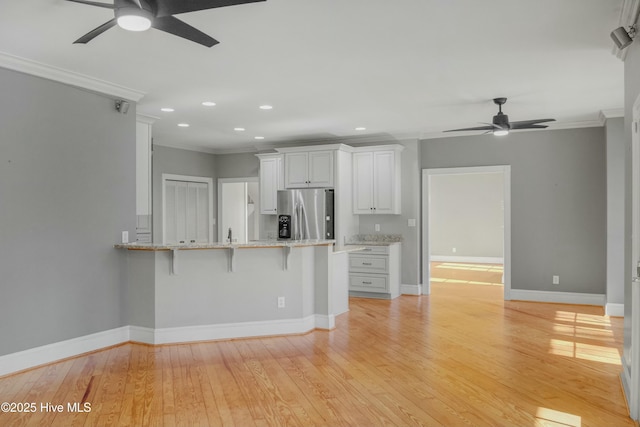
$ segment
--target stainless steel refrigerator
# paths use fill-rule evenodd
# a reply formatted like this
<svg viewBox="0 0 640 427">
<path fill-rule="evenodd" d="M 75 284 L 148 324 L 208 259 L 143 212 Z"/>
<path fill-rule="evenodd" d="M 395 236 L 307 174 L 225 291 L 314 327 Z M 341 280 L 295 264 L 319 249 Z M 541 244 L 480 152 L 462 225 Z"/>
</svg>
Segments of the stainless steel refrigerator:
<svg viewBox="0 0 640 427">
<path fill-rule="evenodd" d="M 334 189 L 298 189 L 296 190 L 280 190 L 277 194 L 278 240 L 334 239 Z"/>
</svg>

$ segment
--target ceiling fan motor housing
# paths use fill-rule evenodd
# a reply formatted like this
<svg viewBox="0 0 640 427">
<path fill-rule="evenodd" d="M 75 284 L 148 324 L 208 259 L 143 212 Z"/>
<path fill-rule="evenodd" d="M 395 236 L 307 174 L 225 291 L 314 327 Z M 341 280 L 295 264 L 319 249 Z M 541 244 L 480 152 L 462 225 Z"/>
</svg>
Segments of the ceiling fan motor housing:
<svg viewBox="0 0 640 427">
<path fill-rule="evenodd" d="M 493 116 L 493 124 L 500 127 L 504 129 L 510 129 L 509 118 L 508 120 L 508 115 L 501 113 L 496 114 L 498 115 Z"/>
</svg>

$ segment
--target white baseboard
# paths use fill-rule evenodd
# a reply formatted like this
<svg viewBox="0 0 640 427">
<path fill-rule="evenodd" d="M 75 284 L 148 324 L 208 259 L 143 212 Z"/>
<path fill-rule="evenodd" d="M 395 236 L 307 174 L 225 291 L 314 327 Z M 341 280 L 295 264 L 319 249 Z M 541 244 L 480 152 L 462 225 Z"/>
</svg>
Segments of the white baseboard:
<svg viewBox="0 0 640 427">
<path fill-rule="evenodd" d="M 620 377 L 623 391 L 623 395 L 625 399 L 625 402 L 629 411 L 631 411 L 630 399 L 631 395 L 631 380 L 630 373 L 628 367 L 625 363 L 624 358 L 621 358 L 623 370 L 620 374 Z M 637 414 L 629 413 L 630 417 L 635 420 L 637 420 Z"/>
<path fill-rule="evenodd" d="M 228 339 L 253 337 L 262 336 L 294 334 L 307 332 L 317 327 L 323 329 L 330 329 L 317 325 L 322 324 L 329 323 L 328 319 L 318 319 L 319 315 L 313 315 L 300 319 L 289 319 L 255 322 L 246 322 L 223 324 L 204 325 L 181 327 L 156 329 L 154 335 L 154 342 L 151 344 L 165 344 Z"/>
<path fill-rule="evenodd" d="M 605 313 L 607 316 L 618 317 L 624 317 L 624 304 L 622 303 L 607 303 L 605 306 Z"/>
<path fill-rule="evenodd" d="M 544 291 L 522 290 L 512 288 L 510 292 L 510 299 L 513 300 L 532 301 L 537 302 L 562 303 L 588 305 L 605 306 L 606 300 L 606 296 L 603 294 L 594 294 L 580 293 L 564 292 Z"/>
<path fill-rule="evenodd" d="M 0 376 L 1 376 L 50 363 L 67 358 L 94 351 L 129 341 L 129 327 L 124 327 L 118 328 L 88 335 L 42 346 L 6 355 L 0 357 Z"/>
<path fill-rule="evenodd" d="M 335 315 L 312 315 L 299 319 L 287 319 L 257 322 L 248 322 L 155 329 L 151 328 L 135 326 L 127 326 L 34 348 L 6 355 L 0 357 L 0 376 L 6 375 L 31 368 L 131 341 L 152 345 L 241 338 L 295 334 L 306 333 L 316 328 L 329 330 L 335 328 Z"/>
<path fill-rule="evenodd" d="M 504 262 L 503 257 L 483 257 L 461 256 L 431 255 L 429 259 L 433 262 L 445 262 L 468 263 L 493 264 L 503 264 Z"/>
<path fill-rule="evenodd" d="M 146 344 L 155 344 L 155 329 L 151 328 L 135 326 L 128 326 L 129 330 L 129 334 L 128 341 L 138 342 Z"/>
<path fill-rule="evenodd" d="M 319 329 L 330 330 L 335 328 L 335 316 L 333 315 L 320 315 L 316 314 L 315 316 L 314 314 L 315 320 L 315 328 Z"/>
<path fill-rule="evenodd" d="M 400 287 L 400 293 L 403 295 L 421 295 L 422 293 L 422 285 L 417 285 L 401 284 Z"/>
</svg>

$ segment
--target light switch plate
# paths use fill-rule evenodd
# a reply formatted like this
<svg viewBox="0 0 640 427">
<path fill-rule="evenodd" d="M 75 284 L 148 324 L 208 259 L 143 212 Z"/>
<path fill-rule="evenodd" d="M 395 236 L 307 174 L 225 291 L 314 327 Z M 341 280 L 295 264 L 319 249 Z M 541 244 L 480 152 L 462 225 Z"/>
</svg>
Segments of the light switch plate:
<svg viewBox="0 0 640 427">
<path fill-rule="evenodd" d="M 122 231 L 122 238 L 121 240 L 123 244 L 129 242 L 129 235 L 128 231 Z"/>
<path fill-rule="evenodd" d="M 408 219 L 408 227 L 416 227 L 416 219 Z"/>
</svg>

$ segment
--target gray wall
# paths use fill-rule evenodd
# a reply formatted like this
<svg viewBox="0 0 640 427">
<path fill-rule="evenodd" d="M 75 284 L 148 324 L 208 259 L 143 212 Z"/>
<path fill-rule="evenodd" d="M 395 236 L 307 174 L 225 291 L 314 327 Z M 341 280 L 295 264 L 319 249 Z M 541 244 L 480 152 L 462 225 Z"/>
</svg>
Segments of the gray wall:
<svg viewBox="0 0 640 427">
<path fill-rule="evenodd" d="M 625 168 L 624 118 L 615 118 L 606 120 L 605 129 L 606 137 L 607 191 L 607 303 L 613 303 L 620 304 L 624 303 L 624 275 L 625 271 L 624 262 L 625 238 L 624 210 L 625 196 L 624 190 Z"/>
<path fill-rule="evenodd" d="M 131 237 L 135 236 L 136 209 L 135 198 L 135 107 L 126 115 L 116 113 L 112 99 L 54 82 L 0 68 L 0 224 L 0 355 L 4 355 L 43 345 L 128 325 L 123 306 L 124 296 L 122 270 L 123 252 L 112 247 L 121 240 L 121 231 L 128 230 Z"/>
<path fill-rule="evenodd" d="M 472 166 L 511 165 L 512 271 L 512 289 L 559 291 L 604 294 L 606 290 L 606 214 L 605 138 L 604 127 L 562 130 L 512 133 L 505 137 L 497 138 L 489 135 L 422 140 L 421 168 L 465 167 Z M 552 275 L 560 275 L 560 285 L 552 285 Z"/>
<path fill-rule="evenodd" d="M 254 153 L 241 153 L 237 154 L 221 154 L 215 156 L 215 162 L 218 178 L 234 178 L 255 177 L 259 177 L 259 160 Z"/>
<path fill-rule="evenodd" d="M 216 216 L 217 210 L 217 177 L 215 165 L 215 155 L 201 152 L 154 145 L 153 148 L 152 176 L 153 184 L 153 242 L 162 242 L 162 173 L 213 178 L 213 215 Z M 214 241 L 217 241 L 217 221 L 214 227 Z"/>
<path fill-rule="evenodd" d="M 462 257 L 486 257 L 503 258 L 504 216 L 504 189 L 502 173 L 475 173 L 473 174 L 437 175 L 431 176 L 429 192 L 430 204 L 430 242 L 431 256 Z"/>
<path fill-rule="evenodd" d="M 401 234 L 403 238 L 401 257 L 402 284 L 411 285 L 421 284 L 420 277 L 420 238 L 421 234 L 420 225 L 421 198 L 420 193 L 420 143 L 416 140 L 405 140 L 400 142 L 405 148 L 402 152 L 402 164 L 401 168 L 402 190 L 401 200 L 402 204 L 402 215 L 359 215 L 360 234 Z M 408 219 L 416 219 L 416 227 L 408 227 Z M 381 224 L 380 232 L 375 232 L 375 224 Z M 396 143 L 396 141 L 391 141 L 387 143 Z"/>
</svg>

